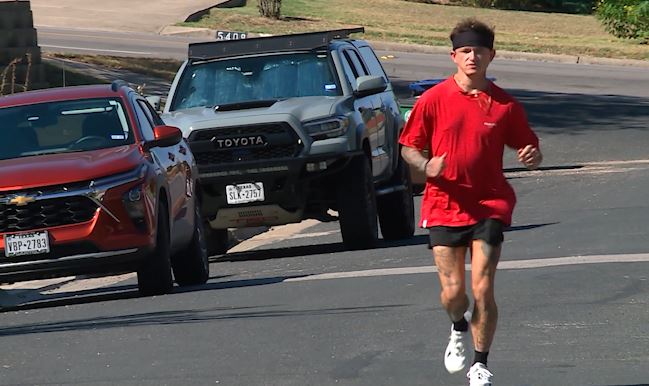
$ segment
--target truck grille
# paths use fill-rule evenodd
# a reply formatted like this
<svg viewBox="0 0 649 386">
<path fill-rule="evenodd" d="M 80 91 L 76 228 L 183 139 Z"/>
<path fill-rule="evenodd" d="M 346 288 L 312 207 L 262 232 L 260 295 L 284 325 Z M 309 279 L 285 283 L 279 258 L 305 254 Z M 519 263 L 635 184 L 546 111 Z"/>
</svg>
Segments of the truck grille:
<svg viewBox="0 0 649 386">
<path fill-rule="evenodd" d="M 91 200 L 85 197 L 77 196 L 72 197 L 58 198 L 40 200 L 21 206 L 0 203 L 0 233 L 23 231 L 40 228 L 74 224 L 89 221 L 95 213 L 97 208 L 96 204 Z"/>
<path fill-rule="evenodd" d="M 207 129 L 194 132 L 190 135 L 189 139 L 194 156 L 198 165 L 223 164 L 245 161 L 253 161 L 270 159 L 289 158 L 299 155 L 303 148 L 303 144 L 298 136 L 288 123 L 271 123 L 254 125 Z M 264 144 L 256 143 L 249 138 L 263 138 Z M 228 146 L 219 147 L 218 144 L 227 142 Z M 238 139 L 246 139 L 239 142 Z"/>
</svg>

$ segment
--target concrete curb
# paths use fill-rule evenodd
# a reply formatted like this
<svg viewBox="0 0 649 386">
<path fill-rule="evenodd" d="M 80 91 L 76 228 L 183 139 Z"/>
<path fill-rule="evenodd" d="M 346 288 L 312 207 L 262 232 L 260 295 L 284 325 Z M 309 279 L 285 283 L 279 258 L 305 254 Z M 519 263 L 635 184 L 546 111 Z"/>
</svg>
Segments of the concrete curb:
<svg viewBox="0 0 649 386">
<path fill-rule="evenodd" d="M 605 58 L 585 56 L 522 52 L 501 50 L 497 50 L 497 58 L 527 61 L 533 61 L 563 63 L 580 64 L 590 64 L 643 67 L 649 67 L 649 61 L 626 59 Z M 387 51 L 440 54 L 448 54 L 451 47 L 441 46 L 435 46 L 368 40 L 368 41 L 376 50 Z M 216 30 L 205 28 L 199 28 L 176 26 L 167 26 L 159 33 L 163 35 L 192 36 L 215 40 L 216 34 Z M 257 34 L 251 33 L 251 37 L 264 36 L 261 34 Z"/>
</svg>

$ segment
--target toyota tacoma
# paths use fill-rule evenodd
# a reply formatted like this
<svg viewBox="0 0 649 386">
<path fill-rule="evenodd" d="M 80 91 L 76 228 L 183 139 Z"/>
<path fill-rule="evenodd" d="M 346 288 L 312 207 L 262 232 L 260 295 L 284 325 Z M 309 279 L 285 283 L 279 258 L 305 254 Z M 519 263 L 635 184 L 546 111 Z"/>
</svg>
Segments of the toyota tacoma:
<svg viewBox="0 0 649 386">
<path fill-rule="evenodd" d="M 414 232 L 414 210 L 408 165 L 400 158 L 398 138 L 404 124 L 392 86 L 374 51 L 366 41 L 350 38 L 350 33 L 363 33 L 363 28 L 189 44 L 188 58 L 181 66 L 172 84 L 162 116 L 166 123 L 181 128 L 197 160 L 201 183 L 208 248 L 211 253 L 225 253 L 227 249 L 227 228 L 268 226 L 299 222 L 306 218 L 328 219 L 337 211 L 344 245 L 350 249 L 370 248 L 377 243 L 379 226 L 384 239 L 410 238 Z"/>
</svg>

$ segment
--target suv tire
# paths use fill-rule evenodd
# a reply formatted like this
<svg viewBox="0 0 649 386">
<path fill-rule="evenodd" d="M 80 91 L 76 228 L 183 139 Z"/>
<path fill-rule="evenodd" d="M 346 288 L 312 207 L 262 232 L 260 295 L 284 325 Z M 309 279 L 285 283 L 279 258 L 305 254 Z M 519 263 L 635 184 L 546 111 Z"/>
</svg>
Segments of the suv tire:
<svg viewBox="0 0 649 386">
<path fill-rule="evenodd" d="M 395 240 L 408 238 L 414 235 L 415 226 L 414 203 L 409 168 L 405 161 L 399 156 L 397 170 L 392 178 L 391 185 L 396 186 L 398 185 L 405 186 L 405 189 L 377 197 L 377 203 L 381 232 L 385 240 Z"/>
<path fill-rule="evenodd" d="M 365 249 L 374 247 L 378 239 L 378 229 L 377 206 L 372 173 L 369 160 L 366 156 L 358 156 L 353 158 L 341 174 L 341 178 L 337 186 L 337 197 L 340 227 L 344 245 L 349 249 Z"/>
<path fill-rule="evenodd" d="M 197 203 L 195 209 L 195 221 L 193 237 L 190 243 L 184 248 L 178 252 L 171 256 L 171 262 L 175 279 L 179 286 L 194 285 L 198 285 L 206 283 L 209 278 L 209 262 L 207 249 L 205 239 L 204 226 L 200 214 Z"/>
<path fill-rule="evenodd" d="M 173 281 L 170 257 L 170 235 L 169 220 L 166 209 L 161 208 L 158 213 L 158 219 L 156 233 L 156 246 L 137 271 L 138 287 L 141 294 L 146 296 L 151 295 L 157 295 L 169 293 L 173 287 Z"/>
</svg>

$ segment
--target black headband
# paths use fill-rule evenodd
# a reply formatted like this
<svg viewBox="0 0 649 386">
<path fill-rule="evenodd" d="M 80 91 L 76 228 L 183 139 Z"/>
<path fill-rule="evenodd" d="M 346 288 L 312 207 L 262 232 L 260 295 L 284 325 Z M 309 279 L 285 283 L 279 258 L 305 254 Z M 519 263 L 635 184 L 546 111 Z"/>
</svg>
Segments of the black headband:
<svg viewBox="0 0 649 386">
<path fill-rule="evenodd" d="M 467 46 L 482 47 L 493 49 L 493 37 L 485 36 L 484 34 L 480 34 L 470 28 L 469 30 L 463 31 L 456 34 L 451 38 L 453 47 L 453 50 L 463 47 Z"/>
</svg>

